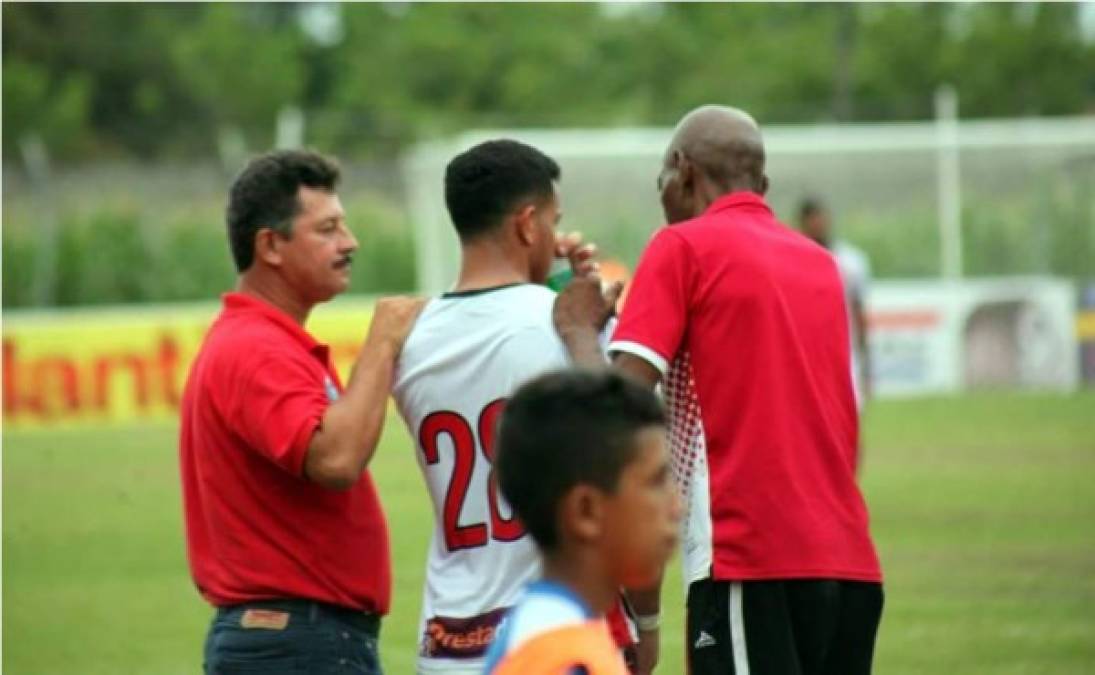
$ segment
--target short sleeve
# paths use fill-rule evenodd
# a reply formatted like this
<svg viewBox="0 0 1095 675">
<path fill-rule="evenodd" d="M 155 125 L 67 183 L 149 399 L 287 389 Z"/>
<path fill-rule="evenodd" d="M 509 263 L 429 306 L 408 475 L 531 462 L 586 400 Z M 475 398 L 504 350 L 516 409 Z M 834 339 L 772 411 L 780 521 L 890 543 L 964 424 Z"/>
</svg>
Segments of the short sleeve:
<svg viewBox="0 0 1095 675">
<path fill-rule="evenodd" d="M 680 234 L 667 227 L 654 236 L 641 257 L 617 328 L 608 347 L 609 353 L 627 352 L 643 358 L 665 375 L 680 346 L 685 329 L 695 270 L 692 253 Z"/>
<path fill-rule="evenodd" d="M 241 369 L 238 386 L 231 388 L 232 393 L 227 408 L 235 431 L 255 451 L 293 475 L 303 475 L 304 462 L 312 437 L 319 426 L 329 404 L 321 367 L 308 362 L 309 354 L 268 353 L 249 357 L 247 367 Z"/>
</svg>

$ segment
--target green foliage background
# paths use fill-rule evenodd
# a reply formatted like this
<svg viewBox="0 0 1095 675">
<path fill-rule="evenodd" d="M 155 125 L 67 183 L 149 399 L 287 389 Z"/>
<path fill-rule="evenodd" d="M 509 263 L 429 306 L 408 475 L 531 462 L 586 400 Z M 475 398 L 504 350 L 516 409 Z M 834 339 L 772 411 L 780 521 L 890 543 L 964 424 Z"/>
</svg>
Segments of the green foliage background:
<svg viewBox="0 0 1095 675">
<path fill-rule="evenodd" d="M 928 119 L 936 86 L 948 81 L 958 89 L 963 118 L 1085 114 L 1095 109 L 1095 14 L 1078 3 L 962 4 L 573 3 L 377 4 L 239 3 L 7 3 L 3 4 L 3 305 L 13 307 L 207 298 L 231 284 L 233 274 L 221 230 L 224 191 L 242 155 L 272 146 L 279 112 L 292 105 L 304 112 L 307 144 L 373 170 L 365 180 L 347 181 L 349 212 L 362 244 L 353 289 L 365 293 L 410 290 L 414 284 L 413 242 L 398 183 L 397 156 L 414 142 L 451 135 L 473 127 L 668 126 L 693 105 L 714 101 L 744 106 L 766 124 Z M 1006 195 L 965 188 L 966 270 L 969 275 L 1051 273 L 1084 280 L 1095 277 L 1095 161 L 1073 169 L 1070 178 L 1029 185 Z M 846 234 L 869 252 L 878 276 L 918 276 L 938 273 L 934 206 L 878 214 L 847 208 L 838 217 Z M 37 182 L 25 157 L 36 141 L 46 150 L 54 178 Z M 99 175 L 115 164 L 150 175 L 97 181 L 64 177 Z M 201 180 L 189 176 L 194 166 L 207 167 Z M 151 191 L 152 179 L 170 184 Z"/>
<path fill-rule="evenodd" d="M 544 4 L 356 4 L 325 6 L 256 3 L 136 4 L 8 3 L 3 7 L 4 157 L 18 156 L 18 138 L 39 133 L 58 157 L 94 160 L 108 154 L 154 158 L 210 155 L 222 126 L 238 126 L 258 144 L 266 143 L 279 108 L 298 104 L 308 115 L 316 143 L 345 154 L 385 155 L 418 138 L 480 126 L 671 125 L 685 109 L 715 99 L 735 102 L 769 124 L 842 120 L 924 119 L 931 115 L 932 91 L 944 81 L 960 90 L 965 117 L 1081 114 L 1095 104 L 1095 42 L 1084 30 L 1080 3 L 966 4 L 710 3 L 614 5 L 606 3 Z"/>
</svg>

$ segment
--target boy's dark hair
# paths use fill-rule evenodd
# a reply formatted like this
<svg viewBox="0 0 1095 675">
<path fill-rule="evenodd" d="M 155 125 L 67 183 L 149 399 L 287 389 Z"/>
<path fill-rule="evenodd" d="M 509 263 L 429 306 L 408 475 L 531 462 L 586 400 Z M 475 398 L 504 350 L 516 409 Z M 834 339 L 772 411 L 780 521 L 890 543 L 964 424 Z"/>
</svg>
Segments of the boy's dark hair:
<svg viewBox="0 0 1095 675">
<path fill-rule="evenodd" d="M 551 551 L 557 547 L 556 514 L 561 499 L 574 486 L 587 483 L 610 493 L 614 492 L 624 468 L 634 459 L 637 448 L 635 434 L 646 427 L 666 424 L 663 410 L 654 393 L 624 376 L 610 371 L 599 372 L 571 370 L 543 375 L 522 386 L 507 403 L 500 425 L 495 466 L 502 493 L 542 550 Z"/>
<path fill-rule="evenodd" d="M 298 193 L 301 186 L 334 192 L 340 177 L 340 170 L 336 161 L 312 151 L 304 150 L 280 150 L 267 153 L 251 160 L 236 178 L 231 187 L 226 213 L 226 224 L 231 251 L 237 270 L 242 273 L 253 264 L 255 234 L 262 228 L 270 228 L 287 237 L 291 236 L 292 220 L 300 208 Z"/>
<path fill-rule="evenodd" d="M 522 200 L 533 198 L 540 200 L 550 199 L 553 193 L 553 182 L 560 178 L 560 170 L 556 162 L 535 148 L 513 140 L 492 140 L 480 144 L 456 156 L 447 166 L 445 176 L 445 200 L 452 221 L 462 242 L 468 242 L 497 226 L 506 214 L 517 206 Z"/>
</svg>

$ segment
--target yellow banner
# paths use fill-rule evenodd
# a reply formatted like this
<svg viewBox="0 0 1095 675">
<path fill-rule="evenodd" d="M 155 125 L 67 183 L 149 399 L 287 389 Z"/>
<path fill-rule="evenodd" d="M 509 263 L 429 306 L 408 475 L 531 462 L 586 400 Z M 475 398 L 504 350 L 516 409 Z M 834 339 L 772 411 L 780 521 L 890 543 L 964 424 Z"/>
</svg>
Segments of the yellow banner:
<svg viewBox="0 0 1095 675">
<path fill-rule="evenodd" d="M 1076 324 L 1077 328 L 1077 336 L 1082 342 L 1095 341 L 1095 310 L 1087 310 L 1078 311 Z"/>
<path fill-rule="evenodd" d="M 175 417 L 192 358 L 196 355 L 207 327 L 219 311 L 219 304 L 206 304 L 36 312 L 5 312 L 3 330 L 3 420 L 5 428 L 23 428 L 88 423 L 128 423 L 136 421 L 169 420 Z M 345 379 L 365 335 L 372 312 L 372 300 L 345 298 L 317 308 L 307 327 L 319 340 L 330 345 L 336 366 Z"/>
</svg>

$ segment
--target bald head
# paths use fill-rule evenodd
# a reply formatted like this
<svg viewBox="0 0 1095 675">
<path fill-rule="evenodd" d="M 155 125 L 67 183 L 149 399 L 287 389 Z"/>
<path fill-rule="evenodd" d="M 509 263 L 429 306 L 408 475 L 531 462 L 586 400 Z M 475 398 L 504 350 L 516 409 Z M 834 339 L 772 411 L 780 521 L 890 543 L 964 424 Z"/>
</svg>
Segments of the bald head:
<svg viewBox="0 0 1095 675">
<path fill-rule="evenodd" d="M 755 120 L 745 111 L 727 106 L 705 105 L 691 111 L 678 123 L 669 148 L 669 155 L 679 153 L 690 160 L 717 187 L 726 191 L 745 189 L 763 192 L 765 187 L 764 172 L 765 154 L 760 130 Z"/>
</svg>

